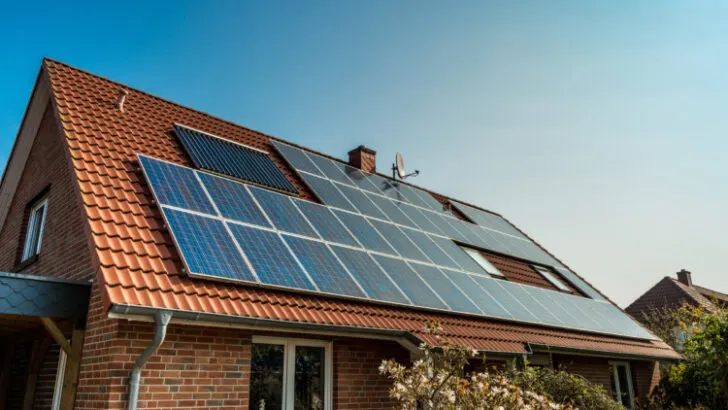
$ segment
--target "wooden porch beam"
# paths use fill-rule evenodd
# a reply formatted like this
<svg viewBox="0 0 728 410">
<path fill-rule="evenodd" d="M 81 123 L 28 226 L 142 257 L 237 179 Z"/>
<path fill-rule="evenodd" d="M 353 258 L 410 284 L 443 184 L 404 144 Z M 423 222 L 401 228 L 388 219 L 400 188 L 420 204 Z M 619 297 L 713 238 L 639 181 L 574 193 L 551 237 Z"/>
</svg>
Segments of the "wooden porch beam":
<svg viewBox="0 0 728 410">
<path fill-rule="evenodd" d="M 63 349 L 66 354 L 70 356 L 72 351 L 72 346 L 68 342 L 62 331 L 59 329 L 53 320 L 47 317 L 40 317 L 41 322 L 56 343 Z"/>
<path fill-rule="evenodd" d="M 63 387 L 60 404 L 60 410 L 72 410 L 74 405 L 80 367 L 83 343 L 84 331 L 81 324 L 77 322 L 74 325 L 69 349 L 70 351 L 67 355 L 66 367 L 64 375 Z"/>
</svg>

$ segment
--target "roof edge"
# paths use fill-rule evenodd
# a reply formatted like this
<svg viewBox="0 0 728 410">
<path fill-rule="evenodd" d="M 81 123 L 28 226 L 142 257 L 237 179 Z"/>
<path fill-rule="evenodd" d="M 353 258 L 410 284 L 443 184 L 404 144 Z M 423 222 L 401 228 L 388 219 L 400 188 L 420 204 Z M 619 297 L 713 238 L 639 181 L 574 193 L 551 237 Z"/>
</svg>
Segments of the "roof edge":
<svg viewBox="0 0 728 410">
<path fill-rule="evenodd" d="M 654 360 L 658 359 L 665 360 L 678 361 L 682 360 L 678 353 L 671 349 L 669 351 L 678 355 L 678 358 L 673 355 L 661 355 L 657 354 L 653 355 L 643 354 L 635 354 L 596 350 L 554 346 L 544 344 L 530 343 L 529 345 L 534 352 L 541 352 L 541 351 L 559 354 L 568 354 L 573 355 L 599 357 L 624 359 L 626 358 L 633 359 Z"/>
</svg>

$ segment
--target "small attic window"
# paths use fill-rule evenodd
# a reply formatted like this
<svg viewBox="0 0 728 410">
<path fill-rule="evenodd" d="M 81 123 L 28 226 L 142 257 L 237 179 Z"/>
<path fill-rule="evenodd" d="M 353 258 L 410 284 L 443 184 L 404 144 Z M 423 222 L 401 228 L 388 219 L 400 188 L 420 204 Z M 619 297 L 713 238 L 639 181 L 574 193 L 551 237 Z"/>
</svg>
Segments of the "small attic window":
<svg viewBox="0 0 728 410">
<path fill-rule="evenodd" d="M 499 278 L 505 278 L 505 275 L 500 272 L 490 261 L 488 261 L 482 253 L 475 249 L 466 247 L 461 247 L 468 255 L 490 275 Z"/>
<path fill-rule="evenodd" d="M 45 222 L 48 204 L 47 196 L 45 196 L 31 204 L 30 209 L 28 222 L 25 233 L 25 238 L 23 250 L 21 257 L 21 263 L 26 262 L 40 253 Z"/>
<path fill-rule="evenodd" d="M 536 265 L 532 265 L 535 270 L 540 274 L 549 282 L 561 291 L 569 293 L 574 293 L 569 287 L 565 285 L 563 281 L 558 278 L 555 272 L 548 268 Z"/>
</svg>

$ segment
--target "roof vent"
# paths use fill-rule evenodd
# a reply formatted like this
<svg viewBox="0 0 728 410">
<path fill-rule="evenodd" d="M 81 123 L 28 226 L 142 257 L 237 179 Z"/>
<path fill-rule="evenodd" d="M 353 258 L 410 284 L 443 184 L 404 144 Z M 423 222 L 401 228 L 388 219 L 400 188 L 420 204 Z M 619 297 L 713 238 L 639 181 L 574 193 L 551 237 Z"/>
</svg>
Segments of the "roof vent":
<svg viewBox="0 0 728 410">
<path fill-rule="evenodd" d="M 691 272 L 684 269 L 680 270 L 682 271 L 677 272 L 677 277 L 678 281 L 688 286 L 692 287 L 692 283 Z"/>
<path fill-rule="evenodd" d="M 116 107 L 122 114 L 124 111 L 124 104 L 129 93 L 128 91 L 124 89 L 120 89 L 118 95 L 117 101 L 116 103 Z"/>
</svg>

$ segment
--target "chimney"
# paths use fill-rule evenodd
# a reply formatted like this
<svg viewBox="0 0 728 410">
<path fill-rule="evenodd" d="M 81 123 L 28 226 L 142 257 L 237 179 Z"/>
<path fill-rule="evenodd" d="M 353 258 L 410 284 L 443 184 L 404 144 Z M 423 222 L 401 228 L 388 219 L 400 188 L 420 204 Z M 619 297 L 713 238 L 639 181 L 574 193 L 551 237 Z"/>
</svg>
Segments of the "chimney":
<svg viewBox="0 0 728 410">
<path fill-rule="evenodd" d="M 352 150 L 348 153 L 349 157 L 349 164 L 353 167 L 358 168 L 366 172 L 372 173 L 376 173 L 376 152 L 373 150 L 363 145 L 361 145 L 356 148 Z"/>
<path fill-rule="evenodd" d="M 692 287 L 692 283 L 691 272 L 684 269 L 680 270 L 682 271 L 677 272 L 677 277 L 678 281 L 688 286 Z"/>
</svg>

